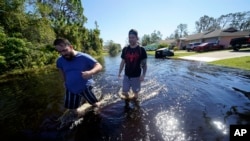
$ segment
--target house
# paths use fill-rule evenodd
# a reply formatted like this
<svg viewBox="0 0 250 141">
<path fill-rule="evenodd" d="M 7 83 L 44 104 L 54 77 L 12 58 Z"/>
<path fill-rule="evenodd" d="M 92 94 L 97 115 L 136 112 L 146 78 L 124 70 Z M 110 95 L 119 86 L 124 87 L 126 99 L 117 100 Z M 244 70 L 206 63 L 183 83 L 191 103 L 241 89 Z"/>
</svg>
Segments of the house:
<svg viewBox="0 0 250 141">
<path fill-rule="evenodd" d="M 250 34 L 250 31 L 239 31 L 234 28 L 231 27 L 223 30 L 219 29 L 216 29 L 204 32 L 186 36 L 185 38 L 180 38 L 178 41 L 178 45 L 179 49 L 183 49 L 188 43 L 197 42 L 211 42 L 218 43 L 225 46 L 227 48 L 229 45 L 231 39 L 234 38 L 238 37 L 247 36 Z"/>
</svg>

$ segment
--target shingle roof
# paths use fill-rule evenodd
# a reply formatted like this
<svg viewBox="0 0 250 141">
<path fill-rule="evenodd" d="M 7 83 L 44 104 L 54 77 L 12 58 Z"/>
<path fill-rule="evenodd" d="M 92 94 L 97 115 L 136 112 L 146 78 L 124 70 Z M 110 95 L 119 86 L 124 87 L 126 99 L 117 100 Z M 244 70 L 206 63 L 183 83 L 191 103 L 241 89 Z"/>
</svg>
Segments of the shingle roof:
<svg viewBox="0 0 250 141">
<path fill-rule="evenodd" d="M 203 33 L 196 33 L 198 34 L 194 34 L 186 36 L 186 40 L 194 40 L 203 38 Z"/>
<path fill-rule="evenodd" d="M 217 29 L 204 32 L 203 33 L 199 33 L 191 35 L 186 36 L 186 39 L 187 41 L 192 40 L 202 39 L 209 38 L 217 37 L 228 36 L 246 36 L 250 34 L 250 31 L 236 31 L 238 30 L 231 28 L 230 28 L 223 30 Z"/>
<path fill-rule="evenodd" d="M 239 31 L 237 32 L 222 32 L 221 31 L 220 36 L 246 36 L 250 34 L 250 31 Z"/>
<path fill-rule="evenodd" d="M 168 44 L 175 43 L 177 41 L 174 39 L 167 39 L 165 40 L 161 40 L 157 42 L 160 43 L 167 43 Z"/>
</svg>

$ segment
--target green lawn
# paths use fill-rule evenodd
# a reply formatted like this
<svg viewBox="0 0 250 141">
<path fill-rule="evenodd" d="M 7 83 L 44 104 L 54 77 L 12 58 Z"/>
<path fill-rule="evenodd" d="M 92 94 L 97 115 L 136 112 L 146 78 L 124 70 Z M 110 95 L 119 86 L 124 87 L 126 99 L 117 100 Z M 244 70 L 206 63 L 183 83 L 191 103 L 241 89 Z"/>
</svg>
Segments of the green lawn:
<svg viewBox="0 0 250 141">
<path fill-rule="evenodd" d="M 155 51 L 146 51 L 147 53 L 147 55 L 155 55 Z"/>
<path fill-rule="evenodd" d="M 176 51 L 174 52 L 174 56 L 170 57 L 173 58 L 178 58 L 179 57 L 193 55 L 198 53 L 194 52 L 189 52 L 185 51 L 181 50 L 183 51 Z"/>
<path fill-rule="evenodd" d="M 250 70 L 250 56 L 245 56 L 247 57 L 240 57 L 227 59 L 221 60 L 210 62 L 208 64 L 218 65 L 220 66 L 224 66 L 228 67 L 241 69 L 246 70 Z M 169 58 L 178 59 L 179 57 L 193 55 L 197 53 L 195 52 L 188 52 L 184 50 L 174 51 L 174 56 L 173 56 Z M 155 55 L 155 51 L 147 51 L 147 54 L 150 55 Z"/>
<path fill-rule="evenodd" d="M 247 57 L 240 57 L 227 59 L 221 60 L 210 62 L 208 63 L 211 64 L 216 65 L 229 67 L 241 69 L 248 70 L 250 70 L 250 56 L 245 56 Z"/>
<path fill-rule="evenodd" d="M 193 55 L 197 53 L 195 52 L 188 52 L 184 50 L 179 50 L 181 51 L 174 51 L 174 56 L 169 57 L 172 58 L 176 58 L 184 56 Z M 147 51 L 147 54 L 150 55 L 155 55 L 155 51 Z"/>
</svg>

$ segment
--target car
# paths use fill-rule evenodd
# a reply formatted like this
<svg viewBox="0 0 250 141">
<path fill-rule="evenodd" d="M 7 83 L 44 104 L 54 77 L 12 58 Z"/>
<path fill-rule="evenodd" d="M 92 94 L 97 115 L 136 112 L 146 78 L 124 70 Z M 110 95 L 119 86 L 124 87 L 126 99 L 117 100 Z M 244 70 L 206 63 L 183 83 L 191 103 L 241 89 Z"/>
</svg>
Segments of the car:
<svg viewBox="0 0 250 141">
<path fill-rule="evenodd" d="M 171 50 L 167 48 L 159 48 L 161 49 L 157 49 L 155 52 L 155 58 L 166 58 L 168 56 L 174 56 L 174 52 Z"/>
<path fill-rule="evenodd" d="M 198 45 L 202 44 L 199 42 L 195 42 L 193 43 L 189 43 L 186 47 L 186 49 L 189 53 L 189 51 L 193 51 L 195 47 L 196 49 L 197 45 Z"/>
<path fill-rule="evenodd" d="M 234 51 L 239 51 L 239 50 L 242 46 L 242 45 L 246 44 L 246 45 L 250 46 L 250 34 L 247 36 L 243 37 L 233 38 L 230 40 L 230 44 L 232 47 Z"/>
<path fill-rule="evenodd" d="M 216 50 L 220 50 L 224 49 L 224 45 L 221 45 L 216 43 L 210 42 L 205 42 L 207 43 L 203 43 L 197 46 L 194 50 L 194 51 L 198 52 L 209 51 Z"/>
</svg>

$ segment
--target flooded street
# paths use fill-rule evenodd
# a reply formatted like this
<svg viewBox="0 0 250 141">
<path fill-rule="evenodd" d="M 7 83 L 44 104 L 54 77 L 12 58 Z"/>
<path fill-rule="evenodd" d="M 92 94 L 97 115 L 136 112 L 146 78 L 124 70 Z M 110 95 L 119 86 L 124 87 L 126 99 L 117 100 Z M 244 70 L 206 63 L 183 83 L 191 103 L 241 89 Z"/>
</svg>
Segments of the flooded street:
<svg viewBox="0 0 250 141">
<path fill-rule="evenodd" d="M 65 128 L 58 130 L 59 124 L 57 120 L 64 112 L 63 105 L 64 91 L 62 82 L 57 71 L 52 69 L 41 73 L 31 74 L 26 74 L 10 80 L 0 83 L 0 138 L 10 140 L 15 138 L 29 140 L 78 141 L 185 141 L 229 141 L 229 126 L 232 124 L 250 124 L 250 71 L 246 71 L 215 66 L 200 62 L 168 59 L 156 59 L 150 55 L 148 59 L 148 69 L 146 78 L 142 85 L 142 90 L 139 96 L 140 103 L 139 107 L 132 103 L 129 108 L 125 107 L 125 103 L 118 96 L 121 86 L 121 81 L 117 77 L 120 61 L 120 56 L 114 57 L 105 56 L 101 61 L 104 67 L 104 71 L 94 77 L 98 91 L 102 93 L 108 100 L 98 114 L 90 112 L 85 115 L 82 122 L 73 129 Z"/>
</svg>

